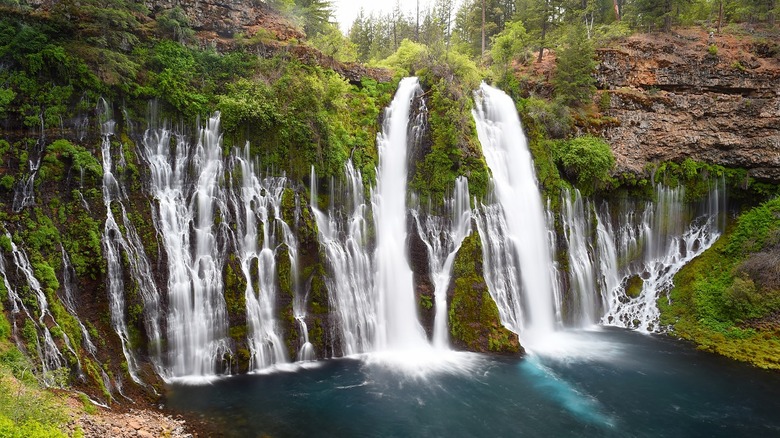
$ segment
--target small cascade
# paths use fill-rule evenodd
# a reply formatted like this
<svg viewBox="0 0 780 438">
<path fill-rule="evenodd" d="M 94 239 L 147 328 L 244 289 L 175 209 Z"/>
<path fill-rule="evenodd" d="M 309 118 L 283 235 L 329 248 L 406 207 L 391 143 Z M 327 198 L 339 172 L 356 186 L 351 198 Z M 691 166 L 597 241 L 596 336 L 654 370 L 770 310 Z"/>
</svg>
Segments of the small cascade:
<svg viewBox="0 0 780 438">
<path fill-rule="evenodd" d="M 201 129 L 197 144 L 193 146 L 182 136 L 176 136 L 175 147 L 171 147 L 171 132 L 164 127 L 147 130 L 144 136 L 142 153 L 149 165 L 151 173 L 151 193 L 155 201 L 154 216 L 156 228 L 161 237 L 168 263 L 168 309 L 167 320 L 168 361 L 164 376 L 173 377 L 214 375 L 221 370 L 218 366 L 230 350 L 227 338 L 227 312 L 223 292 L 222 267 L 226 259 L 227 225 L 217 218 L 227 216 L 227 197 L 220 185 L 223 178 L 222 147 L 218 113 L 209 119 L 207 125 Z"/>
<path fill-rule="evenodd" d="M 377 171 L 377 187 L 371 190 L 371 197 L 376 235 L 375 265 L 376 271 L 376 284 L 379 301 L 377 344 L 379 349 L 403 350 L 416 349 L 427 345 L 425 334 L 418 320 L 407 243 L 407 208 L 406 199 L 407 177 L 407 152 L 411 103 L 421 90 L 417 78 L 404 78 L 400 83 L 391 105 L 386 109 L 382 132 L 377 137 L 379 163 Z"/>
<path fill-rule="evenodd" d="M 303 292 L 300 282 L 300 275 L 298 259 L 298 242 L 287 223 L 282 220 L 281 225 L 283 229 L 284 241 L 288 248 L 288 253 L 290 260 L 291 270 L 290 275 L 294 294 L 293 309 L 294 317 L 298 326 L 300 337 L 299 341 L 301 346 L 296 357 L 296 361 L 311 361 L 316 359 L 316 351 L 313 344 L 309 341 L 309 335 L 308 326 L 306 322 L 308 295 Z M 294 199 L 295 203 L 294 218 L 293 217 L 295 227 L 297 228 L 302 214 L 299 194 L 296 191 Z"/>
<path fill-rule="evenodd" d="M 24 208 L 35 204 L 34 190 L 35 186 L 35 178 L 41 165 L 41 161 L 45 147 L 45 128 L 43 115 L 42 111 L 39 115 L 40 123 L 40 136 L 32 150 L 28 155 L 28 161 L 29 175 L 17 183 L 14 192 L 14 197 L 12 207 L 13 211 L 17 213 Z"/>
<path fill-rule="evenodd" d="M 555 296 L 551 274 L 553 269 L 542 201 L 536 182 L 532 160 L 514 103 L 508 95 L 483 83 L 475 95 L 476 107 L 473 113 L 482 150 L 492 174 L 493 202 L 482 206 L 478 216 L 478 227 L 483 243 L 486 277 L 491 294 L 496 302 L 504 325 L 526 339 L 553 332 L 557 326 Z"/>
<path fill-rule="evenodd" d="M 583 199 L 579 191 L 575 188 L 573 194 L 565 189 L 562 194 L 562 211 L 561 216 L 564 239 L 568 244 L 568 253 L 570 285 L 570 296 L 568 301 L 571 305 L 570 318 L 575 326 L 587 326 L 597 322 L 601 314 L 601 301 L 597 292 L 598 286 L 596 279 L 596 263 L 594 259 L 594 252 L 589 239 L 591 235 L 592 226 L 591 205 L 589 201 Z"/>
<path fill-rule="evenodd" d="M 491 295 L 496 303 L 499 310 L 500 319 L 503 325 L 516 333 L 522 332 L 524 328 L 524 309 L 520 279 L 521 268 L 516 255 L 515 241 L 511 236 L 502 206 L 491 195 L 487 204 L 482 204 L 474 211 L 477 228 L 482 244 L 484 277 Z"/>
<path fill-rule="evenodd" d="M 234 154 L 235 167 L 240 173 L 240 190 L 236 190 L 235 209 L 240 213 L 236 215 L 237 233 L 240 237 L 238 245 L 242 269 L 247 281 L 245 294 L 249 329 L 250 369 L 259 370 L 275 364 L 287 362 L 287 354 L 279 325 L 276 318 L 277 281 L 276 250 L 279 245 L 285 243 L 295 270 L 290 276 L 297 278 L 297 246 L 287 224 L 281 219 L 280 208 L 286 180 L 282 178 L 271 178 L 261 179 L 249 157 L 249 148 L 248 143 L 243 152 Z M 276 237 L 279 229 L 287 239 L 283 240 Z M 262 234 L 258 236 L 258 229 Z"/>
<path fill-rule="evenodd" d="M 35 276 L 33 268 L 26 253 L 13 242 L 10 234 L 6 232 L 6 237 L 10 243 L 11 249 L 11 255 L 17 272 L 21 274 L 24 282 L 34 296 L 38 312 L 37 316 L 30 312 L 24 302 L 24 297 L 20 295 L 18 290 L 11 285 L 5 265 L 4 257 L 0 257 L 0 273 L 3 277 L 4 285 L 8 293 L 8 299 L 12 303 L 11 314 L 18 314 L 23 312 L 36 329 L 36 350 L 41 362 L 41 374 L 44 384 L 48 386 L 55 386 L 61 384 L 56 377 L 53 372 L 67 366 L 68 360 L 62 352 L 55 341 L 50 330 L 51 327 L 56 327 L 61 334 L 63 343 L 67 350 L 74 358 L 78 358 L 75 348 L 66 334 L 61 328 L 49 310 L 48 300 L 42 286 Z M 14 333 L 17 337 L 18 328 L 14 318 Z M 24 350 L 21 340 L 17 338 L 17 344 Z"/>
<path fill-rule="evenodd" d="M 102 243 L 107 264 L 107 285 L 112 325 L 120 339 L 130 376 L 137 383 L 142 383 L 137 374 L 138 362 L 132 350 L 125 316 L 126 312 L 125 295 L 126 288 L 122 252 L 127 255 L 126 259 L 131 278 L 137 286 L 144 303 L 144 321 L 154 362 L 160 370 L 161 346 L 162 342 L 159 325 L 159 293 L 154 282 L 151 266 L 135 227 L 129 218 L 124 204 L 126 193 L 114 174 L 115 167 L 113 163 L 111 144 L 114 133 L 115 123 L 111 116 L 111 109 L 107 102 L 101 99 L 98 111 L 100 116 L 102 141 L 101 146 L 103 174 L 103 197 L 106 213 Z M 115 214 L 115 208 L 121 217 L 122 229 L 118 224 Z"/>
<path fill-rule="evenodd" d="M 76 320 L 81 330 L 82 338 L 82 346 L 87 353 L 98 363 L 97 355 L 97 348 L 92 340 L 88 330 L 78 316 L 75 294 L 77 290 L 77 276 L 67 253 L 63 247 L 61 247 L 62 254 L 63 268 L 62 294 L 59 297 L 65 308 Z M 101 379 L 108 392 L 110 398 L 113 387 L 111 379 L 102 367 L 97 367 L 101 375 Z M 78 364 L 80 370 L 81 366 L 80 360 L 77 355 Z M 80 371 L 83 379 L 84 374 Z"/>
<path fill-rule="evenodd" d="M 612 219 L 609 214 L 609 209 L 601 209 L 600 222 L 604 224 L 599 231 L 599 254 L 604 290 L 607 294 L 607 310 L 601 321 L 606 325 L 613 325 L 649 332 L 659 332 L 665 329 L 657 324 L 660 316 L 656 301 L 673 286 L 673 276 L 686 264 L 712 245 L 720 235 L 725 224 L 725 182 L 721 179 L 713 182 L 707 199 L 698 206 L 687 205 L 684 201 L 685 193 L 683 187 L 671 188 L 658 184 L 656 188 L 656 202 L 646 205 L 640 219 L 629 211 L 636 206 L 621 204 L 618 216 L 618 230 L 613 241 L 609 238 Z M 630 279 L 639 277 L 642 289 L 637 296 L 631 296 L 626 290 Z"/>
<path fill-rule="evenodd" d="M 62 293 L 59 297 L 65 308 L 76 320 L 81 330 L 82 338 L 82 345 L 89 355 L 96 355 L 97 349 L 92 340 L 89 332 L 81 320 L 78 315 L 76 301 L 74 294 L 76 290 L 77 276 L 75 271 L 71 263 L 70 258 L 64 248 L 65 247 L 61 247 L 63 269 L 62 278 Z"/>
<path fill-rule="evenodd" d="M 435 310 L 433 340 L 434 347 L 441 349 L 449 349 L 449 336 L 447 320 L 447 290 L 452 280 L 452 269 L 455 257 L 463 241 L 471 232 L 471 222 L 472 218 L 468 188 L 468 180 L 464 177 L 457 177 L 453 196 L 446 200 L 444 207 L 446 215 L 442 217 L 429 214 L 422 219 L 417 209 L 411 210 L 420 236 L 428 251 L 429 268 L 431 281 L 434 286 L 434 302 Z"/>
<path fill-rule="evenodd" d="M 361 174 L 350 160 L 345 164 L 345 176 L 344 187 L 337 191 L 331 183 L 330 206 L 326 214 L 317 207 L 318 195 L 315 170 L 311 170 L 310 206 L 317 224 L 319 240 L 326 256 L 328 275 L 325 280 L 329 295 L 329 304 L 335 315 L 335 336 L 338 340 L 342 355 L 351 355 L 374 351 L 377 331 L 377 312 L 373 273 L 373 261 L 370 254 L 368 240 L 368 229 L 369 211 L 365 196 Z"/>
</svg>

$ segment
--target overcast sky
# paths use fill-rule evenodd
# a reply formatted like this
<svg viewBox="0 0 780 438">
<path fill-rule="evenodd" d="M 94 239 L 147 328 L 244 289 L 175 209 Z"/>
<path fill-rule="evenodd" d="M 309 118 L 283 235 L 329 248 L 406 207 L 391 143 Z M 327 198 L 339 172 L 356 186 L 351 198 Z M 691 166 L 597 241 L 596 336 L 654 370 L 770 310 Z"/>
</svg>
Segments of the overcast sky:
<svg viewBox="0 0 780 438">
<path fill-rule="evenodd" d="M 340 29 L 346 34 L 357 16 L 362 7 L 366 15 L 373 13 L 387 13 L 391 12 L 397 1 L 400 3 L 401 9 L 404 13 L 408 15 L 416 13 L 417 0 L 337 0 L 333 0 L 334 14 L 336 20 L 339 24 Z M 420 11 L 421 15 L 434 3 L 434 0 L 419 0 Z M 455 1 L 456 5 L 461 3 L 461 1 Z"/>
</svg>

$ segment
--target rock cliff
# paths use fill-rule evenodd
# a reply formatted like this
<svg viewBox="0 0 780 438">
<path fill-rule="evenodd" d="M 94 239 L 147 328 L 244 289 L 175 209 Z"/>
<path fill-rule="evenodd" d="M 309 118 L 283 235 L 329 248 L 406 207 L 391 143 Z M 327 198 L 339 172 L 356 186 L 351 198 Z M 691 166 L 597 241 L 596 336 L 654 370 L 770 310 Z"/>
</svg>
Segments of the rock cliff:
<svg viewBox="0 0 780 438">
<path fill-rule="evenodd" d="M 597 86 L 601 89 L 600 105 L 607 116 L 615 118 L 599 132 L 611 144 L 617 160 L 617 171 L 641 172 L 647 164 L 658 161 L 680 161 L 687 157 L 723 166 L 747 168 L 753 177 L 776 182 L 780 180 L 780 52 L 777 44 L 750 37 L 736 38 L 732 35 L 709 35 L 703 31 L 690 29 L 667 35 L 655 34 L 636 35 L 621 41 L 620 45 L 598 50 Z"/>
</svg>

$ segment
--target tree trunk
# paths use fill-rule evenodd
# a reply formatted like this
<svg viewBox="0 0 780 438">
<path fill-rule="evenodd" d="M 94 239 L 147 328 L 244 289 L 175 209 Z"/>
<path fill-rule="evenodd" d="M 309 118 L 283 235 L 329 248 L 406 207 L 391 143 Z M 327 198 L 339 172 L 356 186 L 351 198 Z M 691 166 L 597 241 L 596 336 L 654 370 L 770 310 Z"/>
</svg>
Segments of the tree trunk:
<svg viewBox="0 0 780 438">
<path fill-rule="evenodd" d="M 419 42 L 419 0 L 417 0 L 416 5 L 416 19 L 415 38 L 415 42 Z"/>
<path fill-rule="evenodd" d="M 481 37 L 481 55 L 484 56 L 485 51 L 486 47 L 485 34 L 485 15 L 486 17 L 485 10 L 485 0 L 482 0 L 482 16 Z"/>
<path fill-rule="evenodd" d="M 613 0 L 613 4 L 615 15 L 616 21 L 620 21 L 621 20 L 620 13 L 619 5 L 618 4 L 618 0 Z"/>
<path fill-rule="evenodd" d="M 541 63 L 543 57 L 545 42 L 545 38 L 547 29 L 548 13 L 549 0 L 545 0 L 545 4 L 544 11 L 542 15 L 541 32 L 540 45 L 538 57 L 537 62 Z"/>
<path fill-rule="evenodd" d="M 664 10 L 664 33 L 671 33 L 672 23 L 672 7 L 671 0 L 666 0 Z"/>
<path fill-rule="evenodd" d="M 717 33 L 720 34 L 721 32 L 723 16 L 723 0 L 719 0 L 719 13 L 718 20 Z"/>
</svg>

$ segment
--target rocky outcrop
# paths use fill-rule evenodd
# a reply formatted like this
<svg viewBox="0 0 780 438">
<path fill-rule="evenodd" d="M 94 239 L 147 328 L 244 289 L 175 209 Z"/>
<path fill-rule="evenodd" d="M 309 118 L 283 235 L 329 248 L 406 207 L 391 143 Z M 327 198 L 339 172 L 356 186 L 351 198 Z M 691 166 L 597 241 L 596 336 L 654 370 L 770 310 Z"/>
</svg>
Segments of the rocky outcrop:
<svg viewBox="0 0 780 438">
<path fill-rule="evenodd" d="M 780 181 L 780 57 L 764 43 L 725 35 L 712 37 L 700 30 L 684 30 L 672 35 L 635 35 L 623 41 L 619 47 L 598 50 L 599 63 L 596 75 L 602 109 L 614 121 L 604 125 L 600 133 L 611 144 L 617 160 L 618 171 L 641 172 L 648 163 L 660 161 L 681 161 L 688 158 L 725 166 L 749 169 L 751 176 L 770 181 Z"/>
<path fill-rule="evenodd" d="M 481 239 L 477 233 L 473 233 L 464 239 L 455 259 L 454 266 L 453 280 L 448 291 L 447 297 L 449 312 L 449 327 L 452 345 L 456 348 L 469 351 L 508 354 L 523 354 L 524 350 L 519 341 L 518 335 L 507 329 L 501 322 L 498 307 L 490 294 L 484 277 L 483 270 Z"/>
</svg>

